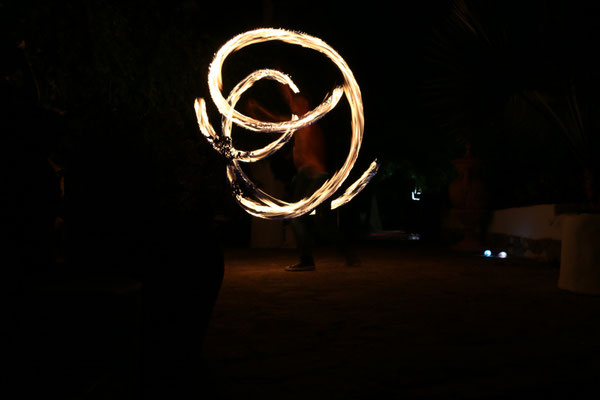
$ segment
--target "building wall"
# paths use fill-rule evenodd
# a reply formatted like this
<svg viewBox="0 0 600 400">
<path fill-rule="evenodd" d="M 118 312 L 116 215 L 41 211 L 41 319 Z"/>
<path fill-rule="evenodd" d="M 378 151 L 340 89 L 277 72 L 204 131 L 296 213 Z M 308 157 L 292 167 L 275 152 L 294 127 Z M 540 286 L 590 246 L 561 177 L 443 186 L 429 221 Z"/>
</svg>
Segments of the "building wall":
<svg viewBox="0 0 600 400">
<path fill-rule="evenodd" d="M 552 204 L 544 204 L 525 207 L 503 209 L 494 211 L 491 222 L 488 229 L 488 233 L 493 233 L 502 234 L 538 240 L 545 239 L 561 240 L 562 224 L 563 214 L 556 214 L 556 205 Z"/>
<path fill-rule="evenodd" d="M 566 214 L 557 213 L 557 206 L 553 204 L 543 204 L 533 206 L 504 209 L 494 211 L 486 234 L 486 244 L 498 251 L 505 251 L 511 256 L 531 258 L 556 264 L 560 264 L 560 256 L 562 232 L 562 224 Z"/>
</svg>

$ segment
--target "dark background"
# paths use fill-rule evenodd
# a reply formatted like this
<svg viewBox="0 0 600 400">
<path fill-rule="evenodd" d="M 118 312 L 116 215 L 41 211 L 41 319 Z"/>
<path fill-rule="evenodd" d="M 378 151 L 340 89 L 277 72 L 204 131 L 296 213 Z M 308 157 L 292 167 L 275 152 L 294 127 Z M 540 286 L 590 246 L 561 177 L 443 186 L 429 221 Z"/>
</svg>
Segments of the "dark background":
<svg viewBox="0 0 600 400">
<path fill-rule="evenodd" d="M 440 1 L 408 2 L 399 6 L 373 3 L 349 6 L 336 2 L 249 2 L 231 5 L 191 1 L 110 2 L 26 2 L 2 2 L 4 60 L 8 61 L 5 81 L 61 126 L 46 123 L 33 142 L 42 142 L 55 161 L 72 175 L 78 172 L 68 166 L 80 157 L 97 166 L 107 193 L 120 191 L 106 160 L 115 157 L 133 168 L 144 163 L 143 171 L 156 200 L 170 208 L 223 215 L 230 221 L 247 218 L 234 206 L 223 181 L 223 161 L 199 135 L 192 106 L 194 97 L 209 97 L 206 82 L 208 66 L 216 49 L 235 34 L 258 27 L 270 26 L 302 31 L 324 39 L 345 58 L 362 89 L 366 117 L 365 142 L 356 170 L 361 171 L 376 157 L 383 163 L 379 175 L 361 198 L 364 203 L 375 191 L 386 229 L 407 229 L 419 221 L 409 221 L 405 213 L 411 206 L 410 193 L 415 186 L 423 188 L 423 196 L 436 220 L 449 207 L 446 191 L 456 172 L 449 160 L 463 156 L 465 142 L 471 143 L 473 153 L 482 159 L 491 208 L 584 200 L 581 154 L 570 148 L 570 138 L 541 106 L 530 101 L 533 89 L 549 97 L 559 109 L 574 80 L 578 87 L 578 99 L 594 106 L 596 60 L 593 56 L 597 35 L 594 22 L 598 10 L 579 2 L 511 1 L 493 4 Z M 276 49 L 279 61 L 289 54 L 296 62 L 290 62 L 292 76 L 305 91 L 318 99 L 334 86 L 324 62 L 316 66 L 301 64 L 305 53 L 280 47 Z M 257 46 L 255 54 L 247 50 L 247 60 L 226 65 L 225 84 L 234 84 L 271 51 Z M 332 158 L 342 159 L 347 122 L 339 122 Z M 458 18 L 463 3 L 480 32 L 473 34 Z M 590 118 L 587 136 L 595 136 L 596 123 Z M 212 123 L 218 125 L 219 116 L 210 108 Z"/>
<path fill-rule="evenodd" d="M 545 203 L 593 204 L 598 191 L 589 191 L 598 170 L 597 76 L 598 9 L 583 2 L 525 1 L 481 2 L 441 1 L 385 2 L 294 2 L 262 1 L 241 3 L 189 1 L 1 1 L 0 5 L 2 56 L 2 131 L 1 135 L 3 250 L 6 294 L 24 289 L 13 282 L 49 282 L 60 271 L 62 277 L 85 276 L 144 280 L 148 304 L 159 304 L 146 320 L 158 322 L 172 306 L 198 303 L 184 293 L 207 293 L 202 302 L 209 309 L 218 289 L 222 268 L 219 245 L 249 243 L 249 217 L 236 205 L 225 180 L 225 162 L 199 134 L 193 109 L 195 97 L 209 97 L 206 81 L 210 61 L 219 47 L 234 35 L 255 28 L 269 26 L 302 31 L 325 40 L 345 58 L 362 89 L 365 112 L 365 138 L 355 172 L 359 175 L 375 157 L 382 162 L 378 176 L 346 209 L 349 214 L 368 212 L 373 195 L 377 200 L 384 229 L 417 230 L 438 241 L 442 219 L 451 206 L 447 188 L 457 175 L 451 161 L 464 155 L 467 142 L 480 160 L 490 209 Z M 275 61 L 286 60 L 300 88 L 318 101 L 336 80 L 336 71 L 302 53 L 276 46 Z M 234 84 L 264 59 L 275 62 L 269 48 L 257 48 L 256 53 L 249 52 L 225 68 L 225 86 Z M 334 163 L 345 157 L 347 110 L 343 108 L 322 122 L 330 134 Z M 20 304 L 35 315 L 46 317 L 70 302 L 37 294 Z M 50 344 L 68 337 L 51 329 L 45 340 L 29 347 L 32 359 L 54 360 L 60 352 Z M 29 325 L 30 340 L 49 327 L 42 322 Z M 65 197 L 60 197 L 59 178 L 48 159 L 65 175 Z M 423 189 L 422 202 L 412 202 L 409 194 L 417 186 Z M 167 275 L 151 266 L 158 262 L 174 264 Z M 63 237 L 54 237 L 56 217 L 64 221 Z M 56 267 L 56 240 L 64 261 Z M 203 329 L 201 325 L 185 326 L 190 335 Z M 95 298 L 81 304 L 99 307 L 102 302 Z M 209 112 L 214 125 L 220 120 L 213 107 Z M 94 317 L 85 320 L 94 332 Z M 69 312 L 56 317 L 68 320 Z"/>
</svg>

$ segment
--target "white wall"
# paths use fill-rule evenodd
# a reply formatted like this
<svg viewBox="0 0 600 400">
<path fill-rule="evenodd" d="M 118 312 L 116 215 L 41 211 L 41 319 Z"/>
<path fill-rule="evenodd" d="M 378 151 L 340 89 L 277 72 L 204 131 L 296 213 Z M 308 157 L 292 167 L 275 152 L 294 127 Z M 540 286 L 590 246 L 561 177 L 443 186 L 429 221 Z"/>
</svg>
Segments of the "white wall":
<svg viewBox="0 0 600 400">
<path fill-rule="evenodd" d="M 561 240 L 562 222 L 564 215 L 555 215 L 555 204 L 544 204 L 525 207 L 503 209 L 494 211 L 491 223 L 488 229 L 489 233 L 497 233 L 526 238 L 535 239 L 550 239 Z"/>
</svg>

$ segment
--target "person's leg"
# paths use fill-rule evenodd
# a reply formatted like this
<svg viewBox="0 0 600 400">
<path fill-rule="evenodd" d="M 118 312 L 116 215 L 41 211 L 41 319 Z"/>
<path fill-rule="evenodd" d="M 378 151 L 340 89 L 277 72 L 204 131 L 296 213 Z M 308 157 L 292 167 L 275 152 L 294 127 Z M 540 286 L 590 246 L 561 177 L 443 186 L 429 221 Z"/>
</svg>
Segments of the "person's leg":
<svg viewBox="0 0 600 400">
<path fill-rule="evenodd" d="M 321 204 L 316 210 L 316 216 L 315 220 L 316 234 L 327 242 L 335 246 L 344 258 L 346 265 L 351 266 L 358 266 L 360 262 L 353 245 L 349 239 L 349 233 L 339 228 L 338 224 L 336 211 L 331 210 L 331 201 L 329 200 Z M 328 175 L 322 175 L 313 183 L 319 187 L 328 179 Z"/>
<path fill-rule="evenodd" d="M 303 266 L 314 266 L 314 260 L 312 254 L 312 249 L 313 239 L 311 232 L 310 216 L 306 215 L 292 220 L 292 228 L 295 237 L 299 260 L 299 264 Z"/>
<path fill-rule="evenodd" d="M 309 215 L 305 215 L 300 217 L 292 219 L 291 224 L 296 242 L 296 246 L 298 253 L 299 260 L 298 264 L 287 267 L 286 270 L 290 271 L 313 270 L 315 265 L 312 253 L 312 246 L 313 242 L 311 220 Z M 294 201 L 298 201 L 306 196 L 311 194 L 311 180 L 302 170 L 298 172 L 293 181 L 292 197 Z"/>
</svg>

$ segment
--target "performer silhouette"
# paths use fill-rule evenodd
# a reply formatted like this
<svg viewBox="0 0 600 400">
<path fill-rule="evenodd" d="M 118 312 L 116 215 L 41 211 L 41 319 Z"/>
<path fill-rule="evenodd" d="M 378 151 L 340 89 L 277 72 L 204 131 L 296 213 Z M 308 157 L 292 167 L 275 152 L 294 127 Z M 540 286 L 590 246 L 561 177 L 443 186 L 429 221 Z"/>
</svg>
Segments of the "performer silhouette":
<svg viewBox="0 0 600 400">
<path fill-rule="evenodd" d="M 325 137 L 321 128 L 317 122 L 295 131 L 293 139 L 292 156 L 296 173 L 292 181 L 291 194 L 291 201 L 298 201 L 311 195 L 330 178 L 327 165 Z M 347 265 L 356 265 L 359 261 L 347 245 L 345 238 L 337 228 L 334 215 L 331 211 L 330 201 L 324 201 L 315 211 L 315 216 L 306 214 L 291 221 L 297 247 L 299 260 L 296 264 L 286 267 L 286 271 L 310 271 L 315 270 L 315 263 L 313 255 L 313 247 L 317 236 L 334 242 L 345 257 Z M 281 85 L 282 91 L 292 113 L 300 117 L 310 110 L 309 101 L 304 95 L 295 93 L 287 86 Z M 289 116 L 282 116 L 267 110 L 256 101 L 252 99 L 248 101 L 248 110 L 252 115 L 265 117 L 275 121 L 289 120 Z"/>
</svg>

